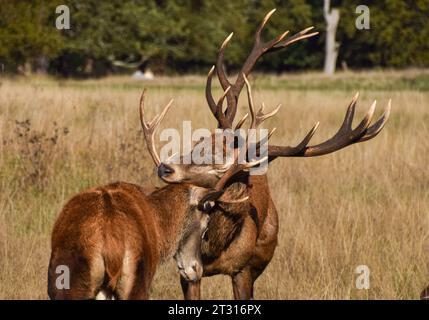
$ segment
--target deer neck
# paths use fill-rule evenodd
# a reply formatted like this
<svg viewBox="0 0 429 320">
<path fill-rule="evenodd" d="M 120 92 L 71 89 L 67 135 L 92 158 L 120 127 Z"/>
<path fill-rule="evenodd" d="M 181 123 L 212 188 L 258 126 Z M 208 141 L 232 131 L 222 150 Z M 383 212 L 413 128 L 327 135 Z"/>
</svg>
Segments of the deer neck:
<svg viewBox="0 0 429 320">
<path fill-rule="evenodd" d="M 189 210 L 189 188 L 181 184 L 172 185 L 168 185 L 151 193 L 149 197 L 154 206 L 156 213 L 155 215 L 158 228 L 160 246 L 160 250 L 162 261 L 172 256 L 176 251 L 181 234 L 184 222 Z"/>
</svg>

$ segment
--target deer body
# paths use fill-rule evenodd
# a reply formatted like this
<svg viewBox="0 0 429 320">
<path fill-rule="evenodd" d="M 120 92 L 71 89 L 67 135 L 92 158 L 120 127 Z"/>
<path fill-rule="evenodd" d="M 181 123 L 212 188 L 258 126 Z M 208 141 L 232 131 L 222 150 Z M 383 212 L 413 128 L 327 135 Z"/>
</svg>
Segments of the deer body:
<svg viewBox="0 0 429 320">
<path fill-rule="evenodd" d="M 171 185 L 148 193 L 139 186 L 122 182 L 118 182 L 83 192 L 72 198 L 64 207 L 57 219 L 52 234 L 52 250 L 48 274 L 48 292 L 51 299 L 92 299 L 101 296 L 119 299 L 147 299 L 152 279 L 159 263 L 193 241 L 197 242 L 193 247 L 199 247 L 201 236 L 207 225 L 208 219 L 203 217 L 201 212 L 192 209 L 190 204 L 194 202 L 199 190 L 183 184 Z M 70 290 L 57 288 L 56 279 L 58 275 L 55 270 L 59 265 L 67 266 L 70 271 Z M 203 271 L 196 259 L 193 268 L 188 274 L 189 281 Z M 187 243 L 181 243 L 181 237 L 188 237 Z M 192 240 L 191 231 L 197 235 Z"/>
<path fill-rule="evenodd" d="M 230 275 L 232 279 L 234 295 L 235 299 L 248 299 L 253 298 L 253 284 L 272 259 L 277 244 L 278 228 L 278 217 L 276 209 L 270 195 L 266 194 L 268 190 L 266 176 L 246 176 L 243 181 L 252 187 L 248 187 L 249 201 L 240 205 L 226 205 L 210 214 L 209 226 L 202 244 L 203 276 L 210 276 L 218 274 Z M 198 298 L 186 292 L 185 296 L 189 299 Z M 227 188 L 225 192 L 234 192 Z M 233 183 L 229 188 L 234 189 Z M 235 184 L 241 184 L 244 182 L 236 182 Z"/>
<path fill-rule="evenodd" d="M 192 283 L 199 283 L 203 273 L 201 257 L 201 241 L 208 225 L 209 213 L 218 202 L 225 204 L 238 204 L 247 201 L 249 197 L 240 198 L 233 194 L 226 199 L 222 199 L 224 191 L 208 189 L 201 186 L 184 183 L 172 184 L 150 191 L 139 186 L 124 182 L 118 182 L 101 187 L 91 189 L 74 196 L 62 209 L 53 228 L 51 257 L 48 269 L 48 294 L 51 299 L 92 299 L 97 298 L 130 299 L 147 299 L 151 283 L 158 264 L 174 254 L 182 280 Z M 140 116 L 146 141 L 153 142 L 153 133 L 173 101 L 171 101 L 162 113 L 150 122 L 144 121 L 144 93 L 140 105 Z M 232 166 L 223 172 L 224 177 L 218 185 L 220 190 L 236 173 L 259 164 L 257 161 L 238 166 Z M 149 148 L 150 153 L 159 167 L 160 161 L 156 154 Z M 59 283 L 59 276 L 62 280 L 66 285 Z M 67 273 L 59 275 L 62 271 Z"/>
<path fill-rule="evenodd" d="M 233 275 L 235 273 L 239 272 L 250 259 L 257 244 L 260 235 L 268 237 L 275 247 L 277 236 L 277 217 L 275 208 L 270 208 L 269 198 L 258 193 L 265 191 L 260 184 L 256 184 L 245 191 L 249 196 L 248 202 L 240 204 L 233 204 L 221 205 L 220 203 L 210 215 L 209 228 L 206 233 L 206 237 L 202 240 L 202 256 L 204 264 L 204 275 L 212 275 L 218 273 Z M 232 194 L 237 184 L 243 184 L 243 182 L 235 182 L 225 189 Z M 245 177 L 243 180 L 252 179 L 260 180 L 265 179 L 265 176 Z M 267 231 L 271 225 L 273 232 L 267 235 Z"/>
<path fill-rule="evenodd" d="M 225 194 L 231 197 L 240 197 L 244 195 L 248 196 L 248 201 L 234 204 L 217 204 L 210 213 L 210 218 L 207 230 L 201 244 L 201 257 L 203 264 L 203 276 L 207 277 L 220 274 L 231 276 L 234 295 L 234 299 L 253 299 L 253 284 L 272 259 L 277 244 L 278 228 L 278 217 L 276 209 L 269 193 L 266 175 L 254 176 L 242 174 L 237 177 L 225 188 Z M 182 278 L 181 285 L 186 299 L 200 299 L 200 281 L 190 282 Z"/>
</svg>

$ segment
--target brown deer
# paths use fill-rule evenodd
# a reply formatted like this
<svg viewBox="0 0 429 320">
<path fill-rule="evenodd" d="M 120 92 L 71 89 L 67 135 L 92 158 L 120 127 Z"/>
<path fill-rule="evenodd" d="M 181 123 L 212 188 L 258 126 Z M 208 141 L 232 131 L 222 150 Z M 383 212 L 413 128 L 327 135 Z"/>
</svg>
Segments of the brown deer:
<svg viewBox="0 0 429 320">
<path fill-rule="evenodd" d="M 188 281 L 198 281 L 202 275 L 202 266 L 200 253 L 201 239 L 207 227 L 208 213 L 216 201 L 234 203 L 247 200 L 247 198 L 237 199 L 227 199 L 222 197 L 224 185 L 232 173 L 248 169 L 260 163 L 256 161 L 238 165 L 232 165 L 224 174 L 226 178 L 220 180 L 213 191 L 187 184 L 169 185 L 151 192 L 137 185 L 124 182 L 118 182 L 84 191 L 75 196 L 64 206 L 57 219 L 52 232 L 52 248 L 48 272 L 48 294 L 51 299 L 88 299 L 101 298 L 124 299 L 147 299 L 152 279 L 159 264 L 174 253 L 182 277 Z M 171 101 L 162 113 L 149 123 L 144 121 L 144 92 L 141 101 L 141 119 L 145 136 L 151 136 L 171 104 Z M 58 280 L 65 267 L 70 278 L 59 286 Z"/>
<path fill-rule="evenodd" d="M 229 177 L 224 190 L 226 197 L 249 196 L 247 201 L 233 204 L 216 203 L 211 214 L 208 229 L 201 244 L 201 256 L 203 264 L 203 276 L 222 274 L 231 276 L 235 299 L 252 299 L 254 282 L 264 270 L 272 258 L 277 244 L 278 224 L 278 214 L 272 199 L 266 175 L 252 175 L 242 170 Z M 264 54 L 282 49 L 297 41 L 314 36 L 317 32 L 308 34 L 312 27 L 306 29 L 286 39 L 287 31 L 271 41 L 263 42 L 261 38 L 262 31 L 270 16 L 274 13 L 275 9 L 266 15 L 256 32 L 254 45 L 234 83 L 229 81 L 223 67 L 224 51 L 232 36 L 228 36 L 221 46 L 216 64 L 209 72 L 206 85 L 206 99 L 209 107 L 221 129 L 232 129 L 241 90 L 246 84 L 251 118 L 250 128 L 257 128 L 262 121 L 278 112 L 278 108 L 264 115 L 263 107 L 256 113 L 254 109 L 250 85 L 246 78 L 259 58 Z M 358 95 L 356 94 L 349 105 L 343 122 L 337 133 L 331 138 L 322 143 L 310 147 L 309 143 L 318 126 L 318 122 L 295 147 L 268 145 L 268 160 L 272 161 L 279 157 L 310 157 L 319 156 L 334 152 L 350 145 L 372 139 L 382 130 L 390 114 L 390 101 L 382 116 L 370 127 L 375 109 L 375 101 L 363 119 L 355 129 L 351 128 Z M 158 168 L 158 176 L 167 183 L 186 183 L 209 188 L 213 187 L 224 177 L 225 165 L 210 164 L 206 165 L 161 162 L 155 150 L 153 137 L 148 142 L 148 148 Z M 182 275 L 181 284 L 186 299 L 200 299 L 200 281 L 189 281 Z M 211 91 L 212 78 L 215 70 L 224 93 L 216 103 Z M 247 115 L 236 124 L 234 131 L 243 125 Z M 223 102 L 226 97 L 227 107 L 223 112 Z"/>
</svg>

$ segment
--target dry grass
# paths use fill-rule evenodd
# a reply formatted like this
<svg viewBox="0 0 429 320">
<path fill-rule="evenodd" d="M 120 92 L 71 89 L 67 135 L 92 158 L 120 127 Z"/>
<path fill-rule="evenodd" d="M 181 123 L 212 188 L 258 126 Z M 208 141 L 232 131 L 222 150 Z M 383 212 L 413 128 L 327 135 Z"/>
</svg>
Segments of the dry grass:
<svg viewBox="0 0 429 320">
<path fill-rule="evenodd" d="M 348 148 L 332 155 L 311 159 L 277 159 L 271 167 L 269 174 L 272 194 L 280 215 L 279 243 L 273 260 L 256 284 L 256 299 L 415 299 L 429 280 L 428 261 L 426 241 L 429 235 L 429 172 L 427 168 L 429 156 L 429 93 L 414 90 L 384 91 L 366 90 L 362 93 L 357 116 L 361 116 L 374 98 L 382 109 L 390 96 L 393 101 L 392 116 L 385 130 L 375 140 Z M 65 81 L 59 83 L 44 79 L 4 80 L 0 89 L 0 299 L 45 299 L 50 231 L 56 215 L 65 201 L 77 192 L 91 186 L 118 180 L 147 184 L 160 184 L 155 175 L 140 134 L 137 108 L 141 84 L 127 80 L 119 86 L 120 80 L 114 79 L 81 82 Z M 354 93 L 350 90 L 282 90 L 261 84 L 277 81 L 272 77 L 255 83 L 255 101 L 265 101 L 268 107 L 282 101 L 283 107 L 278 117 L 269 121 L 268 126 L 278 128 L 273 143 L 294 144 L 316 120 L 322 122 L 314 142 L 318 142 L 334 133 L 341 121 L 346 107 Z M 151 85 L 148 102 L 155 114 L 172 96 L 176 101 L 173 111 L 162 124 L 169 127 L 180 127 L 180 120 L 192 120 L 194 128 L 203 127 L 214 128 L 214 123 L 205 104 L 202 88 L 204 78 L 189 77 L 185 79 L 162 79 Z M 182 298 L 174 264 L 170 262 L 160 269 L 154 282 L 152 299 Z M 232 298 L 231 282 L 226 276 L 203 279 L 203 298 Z M 359 265 L 367 265 L 371 272 L 371 289 L 356 290 L 354 269 Z M 296 76 L 303 83 L 317 80 L 314 75 Z M 353 76 L 361 82 L 371 81 L 372 75 L 367 79 L 363 75 Z M 340 76 L 335 81 L 347 82 L 348 77 Z M 244 98 L 241 103 L 241 113 L 245 111 Z"/>
</svg>

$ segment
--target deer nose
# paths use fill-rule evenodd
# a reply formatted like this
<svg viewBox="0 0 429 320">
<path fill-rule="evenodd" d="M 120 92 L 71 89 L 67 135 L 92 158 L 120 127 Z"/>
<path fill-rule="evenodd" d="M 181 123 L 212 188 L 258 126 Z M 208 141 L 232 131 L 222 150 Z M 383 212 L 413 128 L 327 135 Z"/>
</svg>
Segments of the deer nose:
<svg viewBox="0 0 429 320">
<path fill-rule="evenodd" d="M 187 280 L 193 282 L 200 280 L 203 274 L 203 269 L 202 265 L 199 262 L 195 261 L 191 262 L 190 266 L 186 268 L 182 269 L 179 268 L 179 271 L 182 276 L 183 277 Z"/>
<path fill-rule="evenodd" d="M 167 165 L 163 163 L 161 163 L 158 167 L 157 171 L 160 178 L 167 176 L 173 173 L 174 173 L 174 169 Z"/>
</svg>

